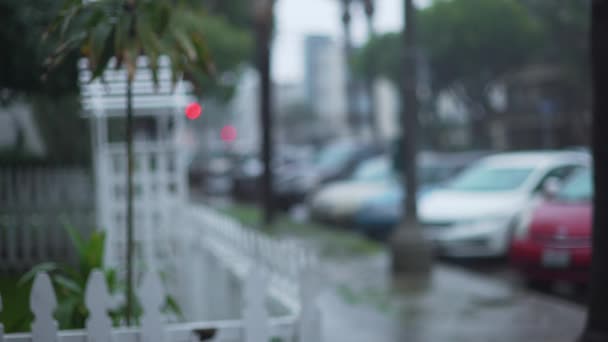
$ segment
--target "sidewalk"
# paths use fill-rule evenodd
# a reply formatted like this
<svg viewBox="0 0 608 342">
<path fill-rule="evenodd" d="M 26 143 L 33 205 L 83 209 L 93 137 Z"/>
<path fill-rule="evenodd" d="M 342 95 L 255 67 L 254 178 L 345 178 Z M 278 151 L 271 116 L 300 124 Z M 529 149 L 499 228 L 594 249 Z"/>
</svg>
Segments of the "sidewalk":
<svg viewBox="0 0 608 342">
<path fill-rule="evenodd" d="M 297 229 L 279 231 L 276 237 L 293 241 L 317 253 L 322 261 L 322 277 L 325 283 L 319 302 L 322 316 L 324 342 L 520 342 L 574 342 L 584 325 L 585 313 L 580 306 L 555 298 L 529 291 L 511 284 L 462 269 L 437 263 L 434 267 L 431 284 L 427 290 L 416 293 L 398 294 L 391 292 L 388 254 L 380 246 L 376 252 L 354 253 L 350 245 L 327 239 L 327 235 L 312 231 L 308 234 L 293 234 Z M 351 250 L 344 254 L 339 249 Z"/>
<path fill-rule="evenodd" d="M 362 342 L 379 341 L 424 342 L 446 341 L 453 342 L 495 342 L 534 341 L 573 342 L 584 325 L 584 311 L 578 306 L 564 301 L 510 286 L 497 281 L 463 270 L 438 264 L 434 269 L 431 287 L 422 293 L 403 295 L 391 294 L 388 288 L 388 258 L 384 253 L 370 258 L 342 263 L 328 262 L 324 271 L 329 283 L 320 300 L 323 316 L 325 342 L 342 341 Z"/>
</svg>

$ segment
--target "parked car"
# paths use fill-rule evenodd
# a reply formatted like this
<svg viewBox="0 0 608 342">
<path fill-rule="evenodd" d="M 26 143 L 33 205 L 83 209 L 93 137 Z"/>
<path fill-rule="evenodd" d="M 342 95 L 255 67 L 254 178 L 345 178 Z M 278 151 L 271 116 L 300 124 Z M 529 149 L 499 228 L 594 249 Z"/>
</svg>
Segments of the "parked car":
<svg viewBox="0 0 608 342">
<path fill-rule="evenodd" d="M 230 193 L 232 185 L 232 163 L 230 157 L 226 154 L 217 153 L 200 153 L 195 156 L 190 163 L 188 168 L 189 182 L 194 192 L 209 195 L 225 195 Z"/>
<path fill-rule="evenodd" d="M 592 195 L 592 174 L 590 169 L 584 169 L 575 173 L 554 196 L 550 197 L 524 212 L 516 226 L 510 253 L 510 259 L 513 265 L 529 280 L 533 282 L 541 282 L 562 280 L 580 283 L 587 283 L 591 259 L 592 211 L 591 199 Z"/>
<path fill-rule="evenodd" d="M 305 201 L 308 194 L 318 186 L 319 182 L 319 174 L 315 169 L 313 163 L 306 161 L 300 161 L 286 166 L 276 173 L 274 183 L 274 195 L 278 208 L 286 210 L 290 208 L 294 205 Z"/>
<path fill-rule="evenodd" d="M 347 140 L 342 140 L 330 144 L 321 149 L 316 159 L 315 166 L 318 173 L 318 184 L 325 184 L 349 178 L 361 162 L 368 159 L 382 154 L 385 150 L 380 146 Z"/>
<path fill-rule="evenodd" d="M 589 164 L 590 158 L 587 153 L 579 152 L 532 152 L 504 153 L 484 158 L 441 188 L 433 191 L 419 201 L 419 215 L 426 235 L 434 244 L 439 255 L 455 257 L 499 257 L 507 254 L 516 218 L 547 185 L 559 180 L 563 180 L 574 171 Z"/>
<path fill-rule="evenodd" d="M 354 215 L 366 201 L 369 198 L 384 192 L 388 189 L 398 186 L 398 183 L 392 171 L 390 158 L 386 156 L 379 156 L 368 160 L 362 163 L 356 170 L 351 178 L 345 181 L 330 183 L 316 192 L 309 203 L 310 213 L 313 219 L 331 224 L 344 225 L 353 223 Z"/>
<path fill-rule="evenodd" d="M 373 237 L 383 238 L 390 234 L 394 228 L 402 220 L 402 209 L 404 198 L 402 186 L 396 186 L 387 189 L 383 192 L 366 200 L 359 210 L 355 215 L 355 225 L 360 232 Z M 472 151 L 473 152 L 451 153 L 421 152 L 419 160 L 419 170 L 418 172 L 420 184 L 418 190 L 419 197 L 424 195 L 458 173 L 475 161 L 488 154 L 488 152 Z"/>
<path fill-rule="evenodd" d="M 274 197 L 277 207 L 284 209 L 288 209 L 290 205 L 303 199 L 309 190 L 315 187 L 317 183 L 317 173 L 314 167 L 313 160 L 313 155 L 309 148 L 305 147 L 282 146 L 276 150 L 273 165 L 273 185 Z M 261 189 L 261 185 L 263 170 L 263 165 L 260 159 L 254 155 L 250 155 L 240 160 L 235 169 L 233 180 L 233 195 L 236 199 L 243 200 L 253 201 L 257 200 Z"/>
<path fill-rule="evenodd" d="M 245 201 L 256 201 L 258 198 L 260 179 L 262 175 L 264 167 L 260 159 L 252 155 L 239 158 L 235 163 L 235 166 L 233 171 L 232 188 L 232 197 L 235 199 Z"/>
</svg>

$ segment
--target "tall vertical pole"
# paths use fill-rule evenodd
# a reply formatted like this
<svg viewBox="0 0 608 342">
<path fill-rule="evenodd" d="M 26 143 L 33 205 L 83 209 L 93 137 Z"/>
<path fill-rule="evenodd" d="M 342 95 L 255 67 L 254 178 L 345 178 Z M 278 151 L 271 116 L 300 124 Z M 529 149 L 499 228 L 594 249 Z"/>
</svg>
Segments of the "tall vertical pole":
<svg viewBox="0 0 608 342">
<path fill-rule="evenodd" d="M 605 209 L 608 204 L 608 155 L 608 138 L 606 134 L 608 126 L 608 47 L 605 42 L 605 38 L 608 34 L 608 0 L 593 0 L 592 6 L 591 45 L 593 88 L 593 110 L 592 147 L 594 159 L 594 195 L 593 204 L 595 209 L 593 213 L 593 237 L 592 248 L 593 254 L 590 278 L 590 283 L 588 305 L 588 315 L 585 330 L 580 340 L 582 342 L 608 341 L 608 230 L 605 229 L 608 224 L 608 213 Z"/>
<path fill-rule="evenodd" d="M 257 48 L 257 63 L 260 76 L 260 106 L 259 111 L 260 124 L 262 132 L 262 159 L 264 167 L 262 182 L 263 222 L 267 225 L 272 223 L 274 216 L 273 185 L 273 172 L 272 168 L 273 144 L 272 138 L 273 134 L 272 93 L 271 66 L 271 54 L 270 43 L 273 24 L 273 10 L 274 0 L 256 0 L 254 11 Z"/>
<path fill-rule="evenodd" d="M 404 211 L 406 220 L 412 223 L 412 226 L 418 223 L 418 218 L 416 197 L 417 191 L 417 152 L 418 114 L 419 106 L 416 91 L 417 80 L 416 57 L 417 48 L 416 41 L 415 9 L 412 0 L 405 0 L 405 30 L 403 36 L 404 40 L 403 67 L 403 81 L 402 96 L 403 100 L 402 111 L 402 130 L 403 140 L 404 178 L 405 192 Z"/>
<path fill-rule="evenodd" d="M 375 68 L 374 61 L 370 60 L 367 65 L 365 85 L 369 101 L 368 120 L 373 138 L 378 143 L 381 139 L 381 135 L 380 128 L 376 111 L 375 82 Z M 375 10 L 374 0 L 364 0 L 364 6 L 367 22 L 368 38 L 369 42 L 375 38 L 376 34 L 373 21 Z"/>
<path fill-rule="evenodd" d="M 357 136 L 359 133 L 359 124 L 355 107 L 355 84 L 351 66 L 353 51 L 352 42 L 351 23 L 352 19 L 351 12 L 351 6 L 352 0 L 342 0 L 343 12 L 342 19 L 344 35 L 344 51 L 346 63 L 345 72 L 347 111 L 347 118 L 349 127 L 352 135 Z"/>
<path fill-rule="evenodd" d="M 403 203 L 403 209 L 404 219 L 391 239 L 392 261 L 393 276 L 397 286 L 420 283 L 416 279 L 426 283 L 430 274 L 432 260 L 429 245 L 423 237 L 418 219 L 417 204 L 417 142 L 418 120 L 418 101 L 416 93 L 417 80 L 416 75 L 416 41 L 415 8 L 412 0 L 404 0 L 405 22 L 403 37 L 404 41 L 402 95 L 402 144 L 401 148 L 403 160 L 403 192 L 405 196 Z"/>
<path fill-rule="evenodd" d="M 127 170 L 126 189 L 127 196 L 126 225 L 127 242 L 126 251 L 127 290 L 126 307 L 126 323 L 130 326 L 133 309 L 132 297 L 133 283 L 133 228 L 134 224 L 133 215 L 133 170 L 134 166 L 133 157 L 133 121 L 132 98 L 132 81 L 129 76 L 127 83 L 127 110 L 126 133 L 127 154 L 126 161 Z"/>
<path fill-rule="evenodd" d="M 127 119 L 126 125 L 127 163 L 126 191 L 127 195 L 126 224 L 127 246 L 126 245 L 127 286 L 126 290 L 127 294 L 126 303 L 126 322 L 127 326 L 132 323 L 134 305 L 133 304 L 133 272 L 133 267 L 134 239 L 133 234 L 134 226 L 133 203 L 133 175 L 134 171 L 133 148 L 133 129 L 132 85 L 135 73 L 137 60 L 137 56 L 130 56 L 132 62 L 127 64 Z M 132 17 L 129 34 L 131 38 L 135 38 L 136 30 L 135 25 L 136 15 L 135 10 L 136 0 L 127 0 L 126 5 L 126 9 Z"/>
</svg>

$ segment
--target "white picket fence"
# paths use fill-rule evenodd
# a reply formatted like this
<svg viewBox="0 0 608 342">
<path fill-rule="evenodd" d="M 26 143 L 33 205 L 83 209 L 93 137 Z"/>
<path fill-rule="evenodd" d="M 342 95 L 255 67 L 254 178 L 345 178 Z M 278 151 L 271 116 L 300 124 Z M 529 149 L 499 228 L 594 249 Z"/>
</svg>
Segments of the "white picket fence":
<svg viewBox="0 0 608 342">
<path fill-rule="evenodd" d="M 140 327 L 110 329 L 107 317 L 109 299 L 102 275 L 92 274 L 87 290 L 87 304 L 90 314 L 86 330 L 57 332 L 50 315 L 56 303 L 47 275 L 39 274 L 31 294 L 31 308 L 36 317 L 30 334 L 13 334 L 5 336 L 3 341 L 0 332 L 0 342 L 74 341 L 109 341 L 108 336 L 115 342 L 148 341 L 156 342 L 199 341 L 196 332 L 213 333 L 213 338 L 207 341 L 225 341 L 266 342 L 278 337 L 281 342 L 294 341 L 321 341 L 321 314 L 316 302 L 320 290 L 318 272 L 319 263 L 315 256 L 293 242 L 277 240 L 243 226 L 235 220 L 203 206 L 188 205 L 174 213 L 174 231 L 164 243 L 172 250 L 166 261 L 160 265 L 165 273 L 163 288 L 156 274 L 148 271 L 138 292 L 145 314 Z M 167 319 L 159 315 L 159 298 L 163 298 L 163 290 L 175 297 L 188 323 L 172 324 L 160 324 Z M 230 306 L 237 310 L 227 310 Z"/>
<path fill-rule="evenodd" d="M 68 223 L 79 230 L 85 235 L 94 228 L 94 198 L 92 181 L 85 169 L 77 168 L 20 167 L 0 168 L 0 271 L 22 272 L 43 261 L 67 262 L 74 259 L 74 252 L 63 226 Z"/>
<path fill-rule="evenodd" d="M 271 294 L 281 302 L 289 311 L 296 312 L 300 309 L 299 304 L 299 286 L 303 270 L 318 270 L 320 264 L 316 256 L 312 253 L 291 241 L 278 240 L 245 227 L 234 219 L 201 205 L 190 205 L 182 209 L 178 226 L 183 228 L 175 230 L 176 238 L 180 241 L 181 261 L 176 264 L 188 266 L 181 269 L 186 270 L 204 264 L 200 258 L 201 254 L 208 252 L 212 254 L 216 262 L 208 272 L 184 272 L 186 279 L 174 278 L 180 280 L 181 284 L 193 284 L 202 282 L 196 277 L 203 276 L 207 273 L 220 274 L 217 267 L 224 268 L 240 279 L 245 279 L 248 269 L 255 267 L 268 274 Z M 192 291 L 181 288 L 181 293 L 186 293 L 191 297 Z M 228 286 L 214 286 L 221 291 L 226 290 Z M 214 298 L 224 298 L 227 296 L 219 294 Z"/>
<path fill-rule="evenodd" d="M 89 313 L 85 330 L 58 331 L 57 324 L 52 315 L 58 305 L 49 275 L 41 272 L 36 277 L 30 295 L 30 309 L 34 316 L 31 333 L 9 334 L 5 336 L 0 323 L 0 341 L 9 342 L 89 342 L 93 341 L 136 342 L 184 342 L 201 341 L 200 334 L 206 334 L 209 338 L 205 341 L 224 341 L 267 342 L 276 337 L 281 341 L 310 341 L 311 329 L 320 329 L 320 325 L 314 326 L 318 319 L 311 317 L 305 329 L 295 329 L 296 316 L 292 315 L 278 318 L 270 318 L 265 303 L 265 297 L 267 281 L 263 273 L 256 269 L 251 269 L 244 290 L 245 299 L 242 314 L 242 320 L 177 324 L 165 325 L 160 310 L 165 296 L 160 279 L 155 273 L 148 273 L 137 293 L 144 309 L 140 327 L 112 328 L 108 312 L 111 301 L 102 271 L 95 271 L 90 275 L 85 294 L 85 302 Z"/>
</svg>

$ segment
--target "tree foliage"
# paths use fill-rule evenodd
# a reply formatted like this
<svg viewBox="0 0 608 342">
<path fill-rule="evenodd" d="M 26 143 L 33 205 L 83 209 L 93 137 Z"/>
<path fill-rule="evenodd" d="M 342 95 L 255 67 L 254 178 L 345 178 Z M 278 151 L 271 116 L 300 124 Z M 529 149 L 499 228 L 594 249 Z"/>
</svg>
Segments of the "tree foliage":
<svg viewBox="0 0 608 342">
<path fill-rule="evenodd" d="M 529 60 L 531 53 L 540 43 L 542 36 L 542 27 L 519 1 L 509 0 L 486 1 L 482 0 L 440 0 L 429 7 L 420 11 L 419 18 L 419 46 L 425 57 L 429 59 L 432 71 L 432 81 L 435 89 L 441 89 L 456 82 L 485 83 Z M 402 41 L 400 33 L 386 33 L 371 40 L 362 50 L 357 58 L 356 65 L 360 72 L 370 67 L 376 74 L 387 76 L 397 82 L 401 76 L 401 61 Z"/>
<path fill-rule="evenodd" d="M 420 32 L 422 44 L 431 62 L 433 73 L 433 82 L 440 87 L 462 81 L 470 87 L 484 87 L 489 82 L 523 64 L 531 58 L 531 53 L 541 42 L 541 27 L 538 23 L 520 2 L 513 0 L 446 0 L 437 2 L 420 13 Z"/>
<path fill-rule="evenodd" d="M 591 90 L 590 85 L 590 50 L 589 46 L 590 20 L 590 14 L 591 1 L 587 0 L 574 1 L 564 0 L 525 0 L 524 4 L 540 24 L 544 32 L 543 42 L 538 49 L 539 59 L 551 65 L 558 65 L 566 76 L 565 80 L 570 86 L 570 99 L 578 106 L 589 106 Z"/>
<path fill-rule="evenodd" d="M 50 52 L 55 43 L 52 41 L 42 42 L 40 38 L 60 8 L 61 2 L 53 0 L 0 0 L 0 20 L 3 24 L 0 28 L 0 42 L 3 51 L 0 55 L 0 91 L 0 97 L 5 102 L 13 99 L 18 95 L 33 95 L 43 93 L 53 96 L 60 96 L 68 93 L 72 94 L 78 92 L 77 81 L 77 51 L 67 56 L 68 62 L 59 67 L 56 72 L 46 82 L 42 82 L 40 76 L 43 72 L 43 61 Z"/>
<path fill-rule="evenodd" d="M 364 75 L 370 73 L 375 76 L 387 77 L 396 84 L 401 83 L 401 62 L 402 42 L 401 33 L 392 32 L 374 36 L 355 56 L 353 64 L 356 72 L 360 75 Z"/>
<path fill-rule="evenodd" d="M 437 96 L 443 90 L 453 90 L 467 106 L 479 131 L 473 135 L 483 137 L 482 131 L 487 131 L 482 122 L 494 112 L 488 98 L 488 86 L 505 76 L 533 64 L 540 64 L 556 67 L 566 76 L 562 79 L 563 86 L 569 87 L 571 96 L 570 102 L 579 108 L 588 104 L 588 42 L 586 38 L 589 23 L 588 16 L 589 1 L 549 0 L 437 0 L 430 6 L 421 10 L 418 17 L 419 54 L 430 66 L 430 83 L 433 95 Z M 387 77 L 399 85 L 403 76 L 401 55 L 403 42 L 400 33 L 389 33 L 375 37 L 362 48 L 355 61 L 356 70 L 362 75 L 369 72 Z"/>
</svg>

